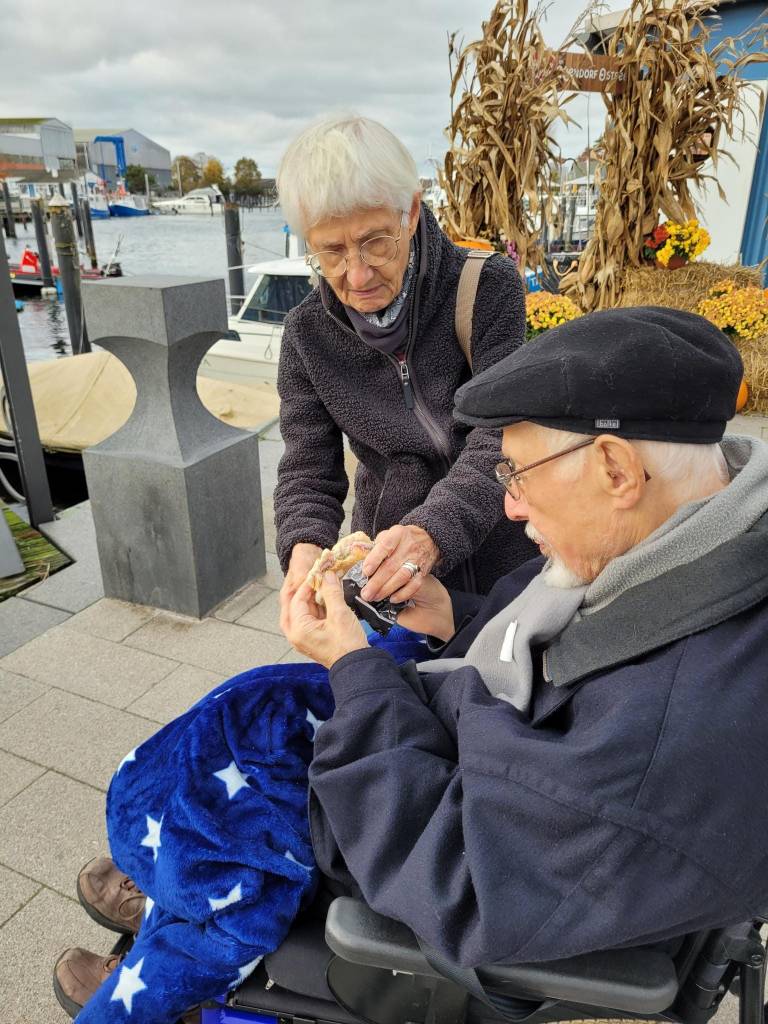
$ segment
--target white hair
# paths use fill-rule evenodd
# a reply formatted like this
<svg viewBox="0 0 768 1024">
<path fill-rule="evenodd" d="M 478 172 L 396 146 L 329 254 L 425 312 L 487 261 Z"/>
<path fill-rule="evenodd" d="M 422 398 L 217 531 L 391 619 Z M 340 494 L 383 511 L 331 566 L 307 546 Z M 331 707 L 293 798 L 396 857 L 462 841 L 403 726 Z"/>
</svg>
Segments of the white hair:
<svg viewBox="0 0 768 1024">
<path fill-rule="evenodd" d="M 277 184 L 281 208 L 286 219 L 295 231 L 304 233 L 320 222 L 332 217 L 344 216 L 358 210 L 386 207 L 407 213 L 420 186 L 416 165 L 408 150 L 391 132 L 378 122 L 351 113 L 325 117 L 310 125 L 290 144 L 283 157 L 278 171 Z"/>
<path fill-rule="evenodd" d="M 729 475 L 726 461 L 719 443 L 710 445 L 633 440 L 631 444 L 637 451 L 648 474 L 654 479 L 663 480 L 680 503 L 692 500 L 700 491 L 702 482 L 713 478 L 724 484 L 729 483 Z M 586 440 L 587 435 L 540 427 L 549 453 L 554 454 Z M 561 479 L 576 479 L 582 471 L 589 448 L 585 447 L 558 461 L 555 470 Z"/>
</svg>

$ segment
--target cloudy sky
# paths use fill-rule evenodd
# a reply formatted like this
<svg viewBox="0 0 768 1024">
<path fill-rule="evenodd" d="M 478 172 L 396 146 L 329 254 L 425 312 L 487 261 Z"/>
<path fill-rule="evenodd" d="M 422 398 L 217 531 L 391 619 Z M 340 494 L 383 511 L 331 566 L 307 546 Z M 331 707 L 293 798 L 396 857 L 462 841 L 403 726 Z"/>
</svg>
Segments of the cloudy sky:
<svg viewBox="0 0 768 1024">
<path fill-rule="evenodd" d="M 307 121 L 329 109 L 353 110 L 380 119 L 405 141 L 423 173 L 428 173 L 428 158 L 440 158 L 446 147 L 443 131 L 449 119 L 447 33 L 456 30 L 468 41 L 476 38 L 493 0 L 228 0 L 218 3 L 189 0 L 134 0 L 129 4 L 85 5 L 74 0 L 37 0 L 33 5 L 0 0 L 0 116 L 54 116 L 78 128 L 136 129 L 170 149 L 173 155 L 201 151 L 218 156 L 229 170 L 240 155 L 254 156 L 265 175 L 273 175 L 285 144 Z M 560 137 L 565 155 L 576 155 L 586 144 L 588 119 L 595 139 L 603 124 L 603 105 L 598 93 L 589 100 L 580 95 L 570 109 L 582 126 Z M 582 6 L 570 0 L 552 0 L 543 28 L 549 45 L 560 45 Z M 608 0 L 606 10 L 620 6 L 619 0 Z"/>
</svg>

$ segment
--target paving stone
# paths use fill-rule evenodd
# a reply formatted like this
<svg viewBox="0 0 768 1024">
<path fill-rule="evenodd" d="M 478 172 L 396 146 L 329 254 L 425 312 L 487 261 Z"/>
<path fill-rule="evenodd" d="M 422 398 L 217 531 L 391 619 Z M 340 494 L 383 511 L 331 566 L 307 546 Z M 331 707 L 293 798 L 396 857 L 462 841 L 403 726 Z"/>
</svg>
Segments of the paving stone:
<svg viewBox="0 0 768 1024">
<path fill-rule="evenodd" d="M 67 619 L 70 613 L 56 608 L 52 608 L 16 597 L 12 597 L 0 603 L 0 657 L 8 654 Z"/>
<path fill-rule="evenodd" d="M 173 672 L 154 686 L 126 709 L 162 724 L 169 722 L 183 713 L 222 681 L 221 675 L 188 665 L 181 665 Z"/>
<path fill-rule="evenodd" d="M 262 509 L 262 516 L 265 544 L 265 551 L 269 553 L 276 553 L 276 528 L 274 518 L 273 502 L 270 500 L 263 502 Z"/>
<path fill-rule="evenodd" d="M 274 663 L 288 650 L 289 644 L 282 638 L 211 618 L 198 620 L 164 614 L 159 614 L 127 639 L 124 644 L 157 653 L 210 671 L 216 674 L 219 681 L 255 666 Z"/>
<path fill-rule="evenodd" d="M 0 750 L 0 806 L 8 802 L 37 778 L 46 772 L 44 768 L 15 756 L 3 750 Z"/>
<path fill-rule="evenodd" d="M 29 901 L 41 887 L 39 883 L 32 881 L 0 865 L 0 926 Z"/>
<path fill-rule="evenodd" d="M 279 623 L 280 610 L 279 593 L 273 590 L 269 596 L 265 598 L 254 607 L 243 615 L 237 621 L 238 625 L 282 635 Z"/>
<path fill-rule="evenodd" d="M 47 687 L 38 682 L 23 677 L 11 672 L 0 669 L 0 722 L 10 717 L 47 691 Z"/>
<path fill-rule="evenodd" d="M 119 643 L 156 614 L 156 609 L 141 605 L 108 598 L 103 598 L 67 620 L 67 627 L 78 629 L 88 634 Z"/>
<path fill-rule="evenodd" d="M 0 1000 L 2 1024 L 66 1024 L 68 1018 L 57 1002 L 52 987 L 52 971 L 55 961 L 65 948 L 78 945 L 103 954 L 108 953 L 115 936 L 101 928 L 86 915 L 79 904 L 47 889 L 43 889 L 0 930 Z"/>
<path fill-rule="evenodd" d="M 35 639 L 2 660 L 0 667 L 118 708 L 124 708 L 176 667 L 175 663 L 165 658 L 83 633 L 79 630 L 66 627 L 58 627 Z"/>
<path fill-rule="evenodd" d="M 26 757 L 89 784 L 106 790 L 110 779 L 123 757 L 157 730 L 156 724 L 145 719 L 63 691 L 53 689 L 0 726 L 0 747 L 22 757 Z M 2 764 L 0 760 L 0 783 L 2 779 Z"/>
<path fill-rule="evenodd" d="M 98 790 L 54 772 L 47 772 L 0 809 L 0 862 L 31 879 L 41 882 L 67 896 L 74 896 L 76 874 L 86 861 L 108 851 L 105 827 L 105 795 Z M 5 1023 L 5 1017 L 0 1012 L 0 1019 Z"/>
<path fill-rule="evenodd" d="M 251 583 L 221 605 L 212 613 L 214 617 L 223 621 L 234 622 L 273 591 L 261 583 Z"/>
<path fill-rule="evenodd" d="M 295 648 L 291 648 L 288 652 L 279 659 L 279 663 L 294 663 L 309 664 L 313 663 L 314 660 L 299 652 Z"/>
</svg>

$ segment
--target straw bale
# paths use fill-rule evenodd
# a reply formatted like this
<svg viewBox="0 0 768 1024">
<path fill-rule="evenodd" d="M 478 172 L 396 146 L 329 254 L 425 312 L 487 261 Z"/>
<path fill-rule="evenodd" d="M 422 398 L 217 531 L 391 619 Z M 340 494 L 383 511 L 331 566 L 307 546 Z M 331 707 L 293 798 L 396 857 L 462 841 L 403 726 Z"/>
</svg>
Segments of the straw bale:
<svg viewBox="0 0 768 1024">
<path fill-rule="evenodd" d="M 623 283 L 623 289 L 615 305 L 621 307 L 648 305 L 676 308 L 697 313 L 699 303 L 706 298 L 711 287 L 721 280 L 733 279 L 739 287 L 752 286 L 761 287 L 760 269 L 736 264 L 728 265 L 705 261 L 697 261 L 675 270 L 669 270 L 650 265 L 626 268 Z"/>
</svg>

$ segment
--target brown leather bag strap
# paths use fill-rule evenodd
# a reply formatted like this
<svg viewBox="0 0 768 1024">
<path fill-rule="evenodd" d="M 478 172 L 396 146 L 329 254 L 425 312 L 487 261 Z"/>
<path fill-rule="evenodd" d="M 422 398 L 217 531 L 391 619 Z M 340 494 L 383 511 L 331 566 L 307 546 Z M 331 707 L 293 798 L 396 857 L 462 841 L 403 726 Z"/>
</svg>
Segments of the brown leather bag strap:
<svg viewBox="0 0 768 1024">
<path fill-rule="evenodd" d="M 468 254 L 462 269 L 457 290 L 455 314 L 455 330 L 456 336 L 470 369 L 472 369 L 471 342 L 474 306 L 481 272 L 486 259 L 496 253 L 484 251 L 470 250 Z"/>
</svg>

